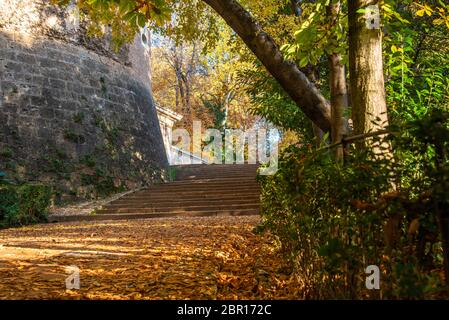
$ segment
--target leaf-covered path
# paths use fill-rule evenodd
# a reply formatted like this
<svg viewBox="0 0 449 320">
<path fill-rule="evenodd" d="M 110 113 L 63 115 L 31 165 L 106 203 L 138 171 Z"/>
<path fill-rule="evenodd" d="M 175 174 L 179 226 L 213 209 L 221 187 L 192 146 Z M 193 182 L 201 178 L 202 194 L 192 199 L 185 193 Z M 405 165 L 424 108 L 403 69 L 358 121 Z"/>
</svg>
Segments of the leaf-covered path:
<svg viewBox="0 0 449 320">
<path fill-rule="evenodd" d="M 287 299 L 298 298 L 300 293 L 274 248 L 268 236 L 255 235 L 252 231 L 259 221 L 258 216 L 242 217 L 173 218 L 121 221 L 81 222 L 39 225 L 0 231 L 0 299 Z M 80 290 L 66 290 L 67 266 L 77 266 L 80 270 Z"/>
</svg>

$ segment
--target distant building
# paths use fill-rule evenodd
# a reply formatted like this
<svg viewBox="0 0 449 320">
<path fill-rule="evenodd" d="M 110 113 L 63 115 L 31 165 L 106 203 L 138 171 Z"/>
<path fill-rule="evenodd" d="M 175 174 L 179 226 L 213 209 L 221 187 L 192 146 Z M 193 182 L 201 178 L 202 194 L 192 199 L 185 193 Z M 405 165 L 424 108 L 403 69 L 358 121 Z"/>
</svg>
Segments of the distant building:
<svg viewBox="0 0 449 320">
<path fill-rule="evenodd" d="M 156 105 L 157 112 L 166 152 L 168 161 L 170 165 L 195 164 L 207 164 L 207 161 L 200 158 L 194 155 L 187 150 L 183 150 L 172 145 L 172 132 L 175 122 L 180 121 L 183 117 L 183 116 L 167 108 Z"/>
</svg>

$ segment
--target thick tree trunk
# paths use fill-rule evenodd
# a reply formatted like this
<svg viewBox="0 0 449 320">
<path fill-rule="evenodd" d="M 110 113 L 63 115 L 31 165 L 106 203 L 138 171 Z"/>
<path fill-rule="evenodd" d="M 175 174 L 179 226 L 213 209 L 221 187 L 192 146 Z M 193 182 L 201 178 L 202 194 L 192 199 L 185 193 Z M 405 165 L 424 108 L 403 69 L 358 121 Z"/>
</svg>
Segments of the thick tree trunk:
<svg viewBox="0 0 449 320">
<path fill-rule="evenodd" d="M 240 37 L 282 87 L 303 111 L 318 127 L 327 132 L 330 131 L 330 106 L 328 101 L 323 97 L 319 91 L 307 78 L 299 69 L 295 63 L 285 60 L 274 40 L 270 37 L 244 8 L 236 0 L 202 0 L 213 8 Z"/>
<path fill-rule="evenodd" d="M 375 23 L 376 19 L 375 15 L 368 17 L 368 14 L 357 12 L 361 9 L 365 9 L 369 6 L 379 7 L 378 0 L 355 0 L 348 1 L 349 21 L 349 60 L 350 76 L 351 96 L 352 116 L 355 134 L 361 134 L 379 130 L 388 126 L 388 122 L 384 80 L 382 52 L 382 29 Z"/>
<path fill-rule="evenodd" d="M 345 67 L 342 62 L 342 58 L 340 54 L 334 53 L 328 56 L 330 72 L 331 109 L 331 139 L 334 144 L 342 142 L 343 137 L 347 134 L 348 128 L 347 121 L 345 117 L 345 111 L 348 107 L 348 92 L 347 88 Z M 327 12 L 332 26 L 335 27 L 338 22 L 338 17 L 341 5 L 339 1 L 337 3 L 327 6 Z M 344 154 L 343 146 L 341 145 L 334 149 L 334 154 L 336 159 L 342 161 Z"/>
</svg>

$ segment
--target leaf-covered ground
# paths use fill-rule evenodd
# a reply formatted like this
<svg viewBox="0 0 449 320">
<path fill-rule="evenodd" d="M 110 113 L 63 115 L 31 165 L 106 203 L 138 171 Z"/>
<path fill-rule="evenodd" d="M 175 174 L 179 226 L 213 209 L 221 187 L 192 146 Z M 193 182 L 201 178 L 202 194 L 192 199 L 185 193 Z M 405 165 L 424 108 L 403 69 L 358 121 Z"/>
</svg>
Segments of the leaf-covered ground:
<svg viewBox="0 0 449 320">
<path fill-rule="evenodd" d="M 119 221 L 84 222 L 38 225 L 0 231 L 0 299 L 294 299 L 300 296 L 298 287 L 277 253 L 268 236 L 255 235 L 252 231 L 259 221 L 259 217 L 208 217 L 204 218 L 179 218 Z M 66 290 L 67 266 L 77 266 L 80 270 L 80 290 Z"/>
</svg>

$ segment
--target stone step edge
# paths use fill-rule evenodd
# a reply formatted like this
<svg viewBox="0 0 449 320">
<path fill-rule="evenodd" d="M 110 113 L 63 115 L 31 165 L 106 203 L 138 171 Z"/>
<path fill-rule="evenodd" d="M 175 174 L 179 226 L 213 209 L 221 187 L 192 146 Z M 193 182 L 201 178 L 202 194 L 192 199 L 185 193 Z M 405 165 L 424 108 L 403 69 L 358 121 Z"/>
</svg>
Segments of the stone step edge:
<svg viewBox="0 0 449 320">
<path fill-rule="evenodd" d="M 208 212 L 176 213 L 147 213 L 135 214 L 131 213 L 117 214 L 75 215 L 55 216 L 48 217 L 48 222 L 51 223 L 72 222 L 79 221 L 96 221 L 119 220 L 146 219 L 162 218 L 179 217 L 201 217 L 224 216 L 252 216 L 259 215 L 259 210 L 250 209 L 246 211 L 242 210 L 233 214 L 226 212 L 227 213 L 219 212 Z"/>
</svg>

